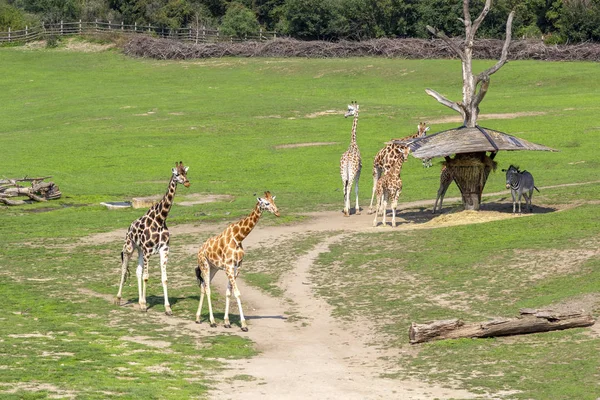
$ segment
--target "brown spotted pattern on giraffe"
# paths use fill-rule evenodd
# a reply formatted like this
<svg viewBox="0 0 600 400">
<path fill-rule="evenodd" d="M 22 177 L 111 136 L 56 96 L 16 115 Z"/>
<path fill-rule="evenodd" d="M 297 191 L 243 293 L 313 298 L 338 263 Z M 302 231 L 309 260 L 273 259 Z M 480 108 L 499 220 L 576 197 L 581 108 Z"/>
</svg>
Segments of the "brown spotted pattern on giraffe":
<svg viewBox="0 0 600 400">
<path fill-rule="evenodd" d="M 136 249 L 143 258 L 143 269 L 144 285 L 139 284 L 138 291 L 143 294 L 138 298 L 141 310 L 146 311 L 146 281 L 148 277 L 148 259 L 150 255 L 160 253 L 161 259 L 160 263 L 165 303 L 165 312 L 171 316 L 171 309 L 168 300 L 166 281 L 167 283 L 166 264 L 168 259 L 169 243 L 169 233 L 166 223 L 166 219 L 171 208 L 178 183 L 186 187 L 190 186 L 187 177 L 187 169 L 182 162 L 176 162 L 175 167 L 171 171 L 171 178 L 165 195 L 159 203 L 149 208 L 145 215 L 132 222 L 127 232 L 122 253 L 122 270 L 119 288 L 115 303 L 120 304 L 123 285 L 128 274 L 128 263 Z"/>
<path fill-rule="evenodd" d="M 224 270 L 229 282 L 228 286 L 224 319 L 224 327 L 231 327 L 229 320 L 229 306 L 231 293 L 236 297 L 239 309 L 241 326 L 243 331 L 247 331 L 247 325 L 244 318 L 238 289 L 235 280 L 238 274 L 243 260 L 244 252 L 241 242 L 250 233 L 257 223 L 265 209 L 279 217 L 279 212 L 274 202 L 275 197 L 271 197 L 270 192 L 265 192 L 265 198 L 257 198 L 258 202 L 249 216 L 230 225 L 220 234 L 207 239 L 200 247 L 197 255 L 198 265 L 195 272 L 201 286 L 200 302 L 196 316 L 196 322 L 200 324 L 200 316 L 205 293 L 208 301 L 211 327 L 216 326 L 212 310 L 210 294 L 210 279 L 219 270 Z"/>
</svg>

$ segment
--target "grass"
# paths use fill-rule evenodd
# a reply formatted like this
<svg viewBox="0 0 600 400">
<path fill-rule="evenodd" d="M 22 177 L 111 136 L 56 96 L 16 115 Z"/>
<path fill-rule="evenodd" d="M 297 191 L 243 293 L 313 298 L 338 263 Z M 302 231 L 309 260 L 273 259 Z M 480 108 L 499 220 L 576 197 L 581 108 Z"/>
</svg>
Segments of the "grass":
<svg viewBox="0 0 600 400">
<path fill-rule="evenodd" d="M 164 326 L 161 296 L 150 297 L 151 311 L 144 315 L 129 307 L 115 307 L 104 298 L 116 294 L 121 239 L 95 243 L 79 242 L 82 237 L 124 229 L 144 210 L 107 210 L 98 203 L 164 193 L 173 163 L 182 160 L 189 168 L 190 189 L 178 188 L 177 200 L 188 194 L 233 194 L 234 201 L 172 207 L 168 224 L 231 222 L 248 213 L 263 190 L 275 194 L 282 218 L 265 218 L 261 225 L 292 224 L 305 219 L 299 212 L 342 209 L 342 197 L 338 163 L 349 142 L 351 123 L 340 116 L 347 103 L 356 99 L 362 107 L 357 135 L 364 165 L 360 198 L 364 207 L 370 197 L 370 161 L 385 140 L 414 133 L 417 123 L 454 114 L 423 93 L 428 86 L 454 100 L 460 97 L 460 64 L 457 60 L 341 59 L 221 59 L 180 62 L 130 59 L 113 50 L 98 53 L 0 48 L 0 73 L 3 77 L 0 116 L 0 178 L 50 175 L 64 194 L 59 201 L 0 209 L 0 291 L 3 295 L 0 325 L 0 392 L 6 398 L 36 398 L 70 394 L 78 398 L 177 398 L 204 397 L 222 365 L 220 359 L 252 357 L 256 352 L 251 341 L 234 335 L 200 335 L 183 327 L 194 318 L 199 292 L 193 276 L 194 253 L 184 249 L 199 245 L 209 234 L 173 236 L 169 265 L 171 303 L 182 322 Z M 547 188 L 553 185 L 597 181 L 599 166 L 598 82 L 595 63 L 518 61 L 507 64 L 494 76 L 481 113 L 537 112 L 542 114 L 511 119 L 482 120 L 480 124 L 561 150 L 557 152 L 501 152 L 496 158 L 501 169 L 513 163 L 532 172 L 542 192 L 534 195 L 534 205 L 567 208 L 562 211 L 483 224 L 406 232 L 358 233 L 320 256 L 313 278 L 339 318 L 355 321 L 367 316 L 395 349 L 408 347 L 406 333 L 409 322 L 454 317 L 474 322 L 491 316 L 514 316 L 520 307 L 541 307 L 599 294 L 598 257 L 578 259 L 598 242 L 600 184 Z M 460 385 L 484 396 L 508 390 L 510 398 L 598 398 L 599 339 L 584 329 L 505 339 L 447 341 L 419 346 L 418 354 L 394 360 L 406 372 L 427 380 Z M 277 280 L 325 236 L 312 233 L 247 253 L 244 278 L 274 296 L 284 296 Z M 416 159 L 404 165 L 402 201 L 432 199 L 438 187 L 438 167 L 424 170 Z M 487 180 L 486 193 L 504 189 L 504 175 L 498 171 Z M 334 141 L 328 146 L 281 148 L 277 145 Z M 125 301 L 137 302 L 136 282 L 125 288 Z M 149 294 L 161 294 L 159 279 L 150 279 Z M 456 123 L 431 123 L 433 132 L 455 127 Z M 488 67 L 493 61 L 476 61 L 475 71 Z M 223 299 L 214 294 L 215 310 L 223 310 Z M 446 198 L 459 195 L 453 185 Z M 21 382 L 34 382 L 37 392 Z M 313 115 L 335 109 L 338 114 Z M 253 380 L 241 374 L 236 380 Z"/>
</svg>

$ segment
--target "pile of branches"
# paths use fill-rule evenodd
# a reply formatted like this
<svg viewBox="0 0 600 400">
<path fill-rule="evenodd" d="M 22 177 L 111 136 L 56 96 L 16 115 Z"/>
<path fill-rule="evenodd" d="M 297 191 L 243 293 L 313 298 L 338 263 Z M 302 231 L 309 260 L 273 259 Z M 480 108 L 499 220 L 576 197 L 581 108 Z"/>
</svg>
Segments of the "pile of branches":
<svg viewBox="0 0 600 400">
<path fill-rule="evenodd" d="M 0 179 L 0 203 L 3 203 L 7 205 L 21 205 L 31 201 L 44 202 L 48 200 L 60 198 L 62 194 L 57 186 L 52 182 L 44 182 L 45 179 L 52 178 L 51 177 L 31 178 L 25 177 L 21 179 Z M 24 196 L 29 198 L 29 201 L 21 200 L 12 200 L 9 198 L 17 197 L 19 196 Z M 31 186 L 27 187 L 22 186 L 19 182 L 29 182 Z"/>
<path fill-rule="evenodd" d="M 262 42 L 252 41 L 241 42 L 187 43 L 169 39 L 162 39 L 142 35 L 131 38 L 124 47 L 125 54 L 136 57 L 171 60 L 214 58 L 231 56 L 240 57 L 292 57 L 315 58 L 339 58 L 368 56 L 375 57 L 418 59 L 433 59 L 456 58 L 455 54 L 441 39 L 373 39 L 359 42 L 349 41 L 328 42 L 322 41 L 302 41 L 286 38 L 280 38 Z M 600 44 L 588 43 L 573 45 L 547 45 L 538 40 L 512 41 L 509 51 L 509 59 L 516 60 L 530 59 L 552 61 L 600 61 Z M 473 58 L 484 59 L 499 59 L 504 40 L 483 39 L 475 41 Z M 460 45 L 461 41 L 456 38 L 456 43 Z"/>
</svg>

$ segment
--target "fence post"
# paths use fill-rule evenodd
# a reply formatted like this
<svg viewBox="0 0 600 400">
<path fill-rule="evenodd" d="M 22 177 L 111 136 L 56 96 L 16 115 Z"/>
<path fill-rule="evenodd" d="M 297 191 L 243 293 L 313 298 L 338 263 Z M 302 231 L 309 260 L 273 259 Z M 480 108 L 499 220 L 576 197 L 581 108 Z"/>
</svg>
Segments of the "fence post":
<svg viewBox="0 0 600 400">
<path fill-rule="evenodd" d="M 134 32 L 137 32 L 137 22 L 138 21 L 134 22 Z"/>
<path fill-rule="evenodd" d="M 111 29 L 111 22 L 109 19 L 108 24 L 109 32 Z"/>
<path fill-rule="evenodd" d="M 98 23 L 98 19 L 95 19 L 94 28 L 95 32 L 99 31 L 98 30 L 98 25 L 97 27 Z"/>
<path fill-rule="evenodd" d="M 202 34 L 203 42 L 206 42 L 206 28 L 204 24 L 202 27 Z"/>
<path fill-rule="evenodd" d="M 150 28 L 151 26 L 149 23 L 148 28 L 148 33 L 152 32 L 151 31 Z"/>
<path fill-rule="evenodd" d="M 25 40 L 28 40 L 28 27 L 26 24 L 25 31 Z"/>
<path fill-rule="evenodd" d="M 11 42 L 11 29 L 9 26 L 8 31 L 8 42 Z"/>
<path fill-rule="evenodd" d="M 60 35 L 63 36 L 63 20 L 61 20 L 60 23 Z"/>
<path fill-rule="evenodd" d="M 82 32 L 82 21 L 80 18 L 79 23 L 79 34 L 83 33 Z"/>
<path fill-rule="evenodd" d="M 124 31 L 124 21 L 122 21 L 121 24 L 121 30 Z"/>
</svg>

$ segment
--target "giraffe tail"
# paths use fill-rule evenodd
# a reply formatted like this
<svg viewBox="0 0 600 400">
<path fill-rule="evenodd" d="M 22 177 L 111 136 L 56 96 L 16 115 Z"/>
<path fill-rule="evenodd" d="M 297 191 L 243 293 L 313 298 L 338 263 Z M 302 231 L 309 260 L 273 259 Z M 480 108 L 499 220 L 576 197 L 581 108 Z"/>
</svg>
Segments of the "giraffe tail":
<svg viewBox="0 0 600 400">
<path fill-rule="evenodd" d="M 125 278 L 123 282 L 124 284 L 128 279 L 130 275 L 129 264 L 129 263 L 127 263 L 126 268 Z M 124 253 L 122 250 L 121 255 L 121 265 L 123 265 L 124 259 Z"/>
<path fill-rule="evenodd" d="M 203 284 L 204 280 L 202 276 L 202 274 L 199 266 L 198 265 L 195 269 L 196 277 L 197 277 L 198 285 L 200 286 Z"/>
</svg>

